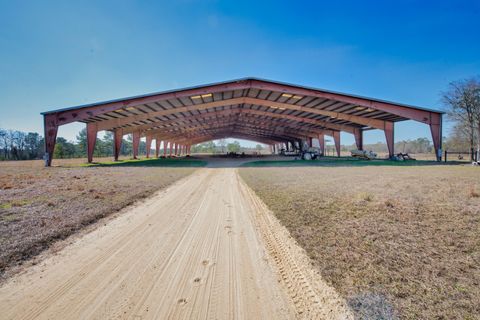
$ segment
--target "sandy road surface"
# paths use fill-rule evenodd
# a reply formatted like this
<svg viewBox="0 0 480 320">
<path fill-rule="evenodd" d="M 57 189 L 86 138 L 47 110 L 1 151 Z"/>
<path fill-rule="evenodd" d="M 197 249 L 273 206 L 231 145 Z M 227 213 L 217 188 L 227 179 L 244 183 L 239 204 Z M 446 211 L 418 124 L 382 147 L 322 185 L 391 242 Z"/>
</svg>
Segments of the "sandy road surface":
<svg viewBox="0 0 480 320">
<path fill-rule="evenodd" d="M 294 265 L 298 260 L 290 257 L 277 235 L 273 236 L 267 219 L 259 219 L 258 204 L 244 185 L 240 183 L 235 168 L 208 168 L 200 170 L 96 230 L 84 236 L 51 257 L 8 282 L 0 290 L 0 319 L 104 319 L 109 318 L 166 319 L 290 319 L 299 317 L 308 318 L 349 318 L 341 305 L 336 309 L 337 300 L 319 296 L 318 286 L 310 284 L 308 275 L 304 276 L 301 269 Z M 328 311 L 322 306 L 326 303 Z"/>
</svg>

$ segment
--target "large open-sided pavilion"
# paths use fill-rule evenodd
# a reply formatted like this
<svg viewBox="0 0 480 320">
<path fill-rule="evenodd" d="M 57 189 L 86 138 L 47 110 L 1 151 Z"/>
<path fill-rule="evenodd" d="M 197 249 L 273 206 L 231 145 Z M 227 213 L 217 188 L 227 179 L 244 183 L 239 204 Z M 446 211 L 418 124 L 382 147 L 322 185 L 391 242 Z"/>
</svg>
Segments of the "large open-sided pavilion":
<svg viewBox="0 0 480 320">
<path fill-rule="evenodd" d="M 133 135 L 133 154 L 137 156 L 141 137 L 146 137 L 148 156 L 153 139 L 155 140 L 157 157 L 162 140 L 165 153 L 168 147 L 176 153 L 188 154 L 191 145 L 211 140 L 231 137 L 256 141 L 270 145 L 291 144 L 306 140 L 311 146 L 313 139 L 318 139 L 320 148 L 325 148 L 325 135 L 333 137 L 338 156 L 340 153 L 340 132 L 344 131 L 353 135 L 358 149 L 363 150 L 363 134 L 365 130 L 379 129 L 384 131 L 390 156 L 394 154 L 394 124 L 399 121 L 414 120 L 430 126 L 434 146 L 438 160 L 441 160 L 442 112 L 418 107 L 342 93 L 254 78 L 241 79 L 96 103 L 41 113 L 44 117 L 46 160 L 47 166 L 51 165 L 58 128 L 72 122 L 82 122 L 86 124 L 88 162 L 92 161 L 98 131 L 106 130 L 114 132 L 114 158 L 118 160 L 123 136 L 129 134 Z"/>
</svg>

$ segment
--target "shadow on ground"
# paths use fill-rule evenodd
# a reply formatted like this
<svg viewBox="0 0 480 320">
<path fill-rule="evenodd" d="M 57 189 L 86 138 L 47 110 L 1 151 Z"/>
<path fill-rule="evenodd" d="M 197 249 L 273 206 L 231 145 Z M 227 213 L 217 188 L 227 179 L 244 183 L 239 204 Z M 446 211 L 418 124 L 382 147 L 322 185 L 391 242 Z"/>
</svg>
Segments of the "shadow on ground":
<svg viewBox="0 0 480 320">
<path fill-rule="evenodd" d="M 118 161 L 94 163 L 89 164 L 85 164 L 82 166 L 93 167 L 203 167 L 207 165 L 206 161 L 198 159 L 191 157 L 184 157 L 180 158 L 151 158 L 123 160 Z"/>
<path fill-rule="evenodd" d="M 353 167 L 376 166 L 420 166 L 443 165 L 456 165 L 467 164 L 464 162 L 457 161 L 441 162 L 422 160 L 396 161 L 382 159 L 370 160 L 364 160 L 351 157 L 322 157 L 319 159 L 307 161 L 298 159 L 294 157 L 274 156 L 259 156 L 231 157 L 224 155 L 197 155 L 197 156 L 173 158 L 147 158 L 125 160 L 106 162 L 96 162 L 89 164 L 82 164 L 82 166 L 91 167 L 200 167 L 221 168 L 250 167 L 310 167 L 314 166 L 327 167 Z"/>
<path fill-rule="evenodd" d="M 454 161 L 445 163 L 446 162 L 442 162 L 423 160 L 396 161 L 383 159 L 366 160 L 350 157 L 321 157 L 320 159 L 307 161 L 308 160 L 295 160 L 295 158 L 285 158 L 282 160 L 275 159 L 271 160 L 259 160 L 248 162 L 242 164 L 243 167 L 289 167 L 293 166 L 298 167 L 309 167 L 313 166 L 332 167 L 346 167 L 379 166 L 419 166 L 442 165 L 454 165 L 467 164 L 464 162 L 458 162 Z"/>
<path fill-rule="evenodd" d="M 389 301 L 388 301 L 387 297 L 381 294 L 368 293 L 364 293 L 359 295 L 354 296 L 347 300 L 350 307 L 353 311 L 355 315 L 355 319 L 369 319 L 394 320 L 399 319 L 395 312 L 393 307 Z"/>
</svg>

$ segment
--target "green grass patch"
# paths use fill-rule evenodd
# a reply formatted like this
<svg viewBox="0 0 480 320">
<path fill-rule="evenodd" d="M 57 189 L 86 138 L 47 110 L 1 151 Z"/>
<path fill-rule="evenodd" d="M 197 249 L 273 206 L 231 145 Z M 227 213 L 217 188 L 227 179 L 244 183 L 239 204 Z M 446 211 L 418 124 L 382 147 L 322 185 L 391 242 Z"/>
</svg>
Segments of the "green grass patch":
<svg viewBox="0 0 480 320">
<path fill-rule="evenodd" d="M 5 209 L 3 210 L 10 209 L 12 208 L 12 204 L 10 203 L 0 203 L 0 209 Z"/>
<path fill-rule="evenodd" d="M 307 160 L 293 160 L 288 161 L 276 160 L 262 160 L 250 162 L 243 164 L 242 167 L 291 167 L 314 166 L 336 167 L 355 166 L 420 166 L 431 165 L 446 164 L 433 161 L 420 160 L 410 161 L 397 161 L 378 159 L 380 160 L 365 160 L 348 157 L 342 157 L 338 158 L 330 157 L 325 157 L 320 159 L 307 161 Z"/>
<path fill-rule="evenodd" d="M 13 222 L 19 220 L 21 216 L 20 214 L 16 214 L 12 213 L 12 214 L 5 215 L 0 217 L 0 220 L 6 222 Z"/>
<path fill-rule="evenodd" d="M 21 207 L 27 205 L 31 203 L 31 201 L 27 200 L 14 200 L 14 201 L 2 203 L 0 203 L 0 209 L 5 209 L 3 210 L 10 209 L 13 207 Z"/>
<path fill-rule="evenodd" d="M 104 162 L 96 163 L 82 164 L 79 166 L 92 167 L 122 167 L 126 166 L 135 167 L 201 167 L 206 166 L 207 162 L 201 160 L 189 158 L 152 158 L 148 159 L 134 159 L 115 161 Z"/>
</svg>

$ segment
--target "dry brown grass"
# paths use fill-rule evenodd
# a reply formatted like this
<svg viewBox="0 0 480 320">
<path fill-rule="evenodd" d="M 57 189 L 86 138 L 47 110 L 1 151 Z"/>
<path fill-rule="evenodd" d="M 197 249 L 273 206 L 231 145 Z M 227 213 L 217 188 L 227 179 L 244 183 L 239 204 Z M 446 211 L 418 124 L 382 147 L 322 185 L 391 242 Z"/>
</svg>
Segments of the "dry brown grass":
<svg viewBox="0 0 480 320">
<path fill-rule="evenodd" d="M 6 277 L 6 270 L 36 255 L 49 246 L 56 240 L 65 238 L 80 229 L 134 202 L 151 194 L 156 190 L 163 188 L 194 171 L 194 168 L 128 167 L 62 167 L 44 168 L 42 161 L 24 161 L 20 162 L 0 162 L 0 280 Z M 73 165 L 83 163 L 84 159 L 74 159 L 70 160 L 56 160 L 55 165 Z"/>
<path fill-rule="evenodd" d="M 423 167 L 329 167 L 255 168 L 240 168 L 240 174 L 272 210 L 314 261 L 324 278 L 328 281 L 347 299 L 359 318 L 442 319 L 478 319 L 480 312 L 480 187 L 480 169 L 468 166 L 427 166 Z"/>
</svg>

